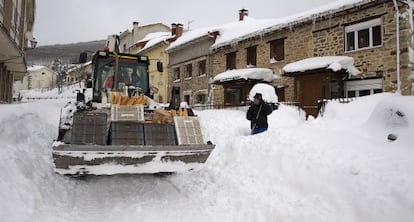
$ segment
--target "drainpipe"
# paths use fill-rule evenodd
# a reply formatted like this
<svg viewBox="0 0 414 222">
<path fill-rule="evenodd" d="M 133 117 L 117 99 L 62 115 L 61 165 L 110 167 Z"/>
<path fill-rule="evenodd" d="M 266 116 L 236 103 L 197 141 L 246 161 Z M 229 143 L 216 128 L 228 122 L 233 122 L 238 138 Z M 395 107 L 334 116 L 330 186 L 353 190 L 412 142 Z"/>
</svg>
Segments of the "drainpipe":
<svg viewBox="0 0 414 222">
<path fill-rule="evenodd" d="M 400 14 L 397 2 L 397 0 L 393 0 L 394 5 L 396 12 L 396 16 L 395 14 L 396 20 L 396 47 L 397 65 L 397 93 L 401 94 L 401 90 L 400 71 L 400 37 L 399 20 Z"/>
</svg>

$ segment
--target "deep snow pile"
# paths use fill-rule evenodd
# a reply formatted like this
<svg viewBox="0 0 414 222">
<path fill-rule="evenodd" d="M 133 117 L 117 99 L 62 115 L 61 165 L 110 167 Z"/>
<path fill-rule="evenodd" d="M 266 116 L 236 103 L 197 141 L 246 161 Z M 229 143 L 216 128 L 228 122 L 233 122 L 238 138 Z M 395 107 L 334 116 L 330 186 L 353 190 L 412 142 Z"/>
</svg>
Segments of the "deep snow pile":
<svg viewBox="0 0 414 222">
<path fill-rule="evenodd" d="M 81 92 L 84 87 L 84 84 L 79 85 L 79 83 L 78 83 L 71 85 L 62 87 L 62 91 L 59 95 L 58 89 L 54 88 L 49 90 L 45 89 L 41 89 L 23 90 L 20 93 L 22 97 L 22 101 L 29 101 L 39 99 L 64 99 L 71 100 L 76 99 L 76 96 L 77 92 Z M 92 89 L 90 88 L 86 90 L 86 94 L 87 98 L 91 98 L 92 93 Z"/>
<path fill-rule="evenodd" d="M 2 142 L 0 158 L 0 218 L 10 221 L 209 221 L 406 221 L 414 221 L 414 152 L 413 145 L 414 120 L 413 97 L 402 97 L 391 94 L 380 94 L 359 99 L 349 104 L 330 103 L 323 118 L 305 120 L 303 113 L 292 107 L 282 106 L 269 117 L 270 128 L 267 132 L 254 136 L 249 135 L 249 124 L 245 119 L 245 111 L 215 110 L 197 112 L 201 119 L 206 139 L 213 141 L 217 146 L 203 170 L 174 175 L 161 178 L 153 176 L 128 176 L 92 177 L 85 180 L 76 180 L 53 174 L 50 146 L 56 135 L 60 105 L 56 103 L 30 103 L 15 105 L 0 105 L 0 138 Z M 392 143 L 387 140 L 387 133 L 398 133 L 398 139 Z M 394 116 L 397 110 L 404 113 L 404 117 Z"/>
<path fill-rule="evenodd" d="M 262 96 L 262 98 L 265 102 L 270 103 L 276 103 L 278 102 L 278 98 L 276 94 L 275 88 L 272 85 L 264 83 L 259 83 L 255 85 L 254 85 L 250 91 L 248 95 L 248 99 L 251 101 L 253 101 L 256 94 L 256 93 L 260 93 Z"/>
</svg>

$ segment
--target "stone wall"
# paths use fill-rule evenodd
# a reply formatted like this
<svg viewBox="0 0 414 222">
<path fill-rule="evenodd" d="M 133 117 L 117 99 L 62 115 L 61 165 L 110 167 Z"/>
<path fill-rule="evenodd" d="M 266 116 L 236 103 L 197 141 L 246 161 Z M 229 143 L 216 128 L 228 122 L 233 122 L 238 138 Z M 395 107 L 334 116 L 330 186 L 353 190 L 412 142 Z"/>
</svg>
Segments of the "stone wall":
<svg viewBox="0 0 414 222">
<path fill-rule="evenodd" d="M 396 88 L 396 37 L 395 10 L 392 1 L 376 1 L 375 3 L 344 11 L 325 17 L 316 18 L 307 22 L 274 31 L 255 38 L 248 39 L 213 51 L 212 60 L 212 70 L 213 76 L 226 71 L 226 54 L 230 52 L 236 52 L 236 59 L 237 69 L 246 68 L 246 48 L 257 45 L 257 67 L 269 68 L 282 77 L 272 82 L 276 86 L 286 86 L 285 91 L 285 96 L 287 101 L 297 101 L 294 84 L 294 79 L 283 75 L 282 69 L 286 64 L 311 57 L 320 56 L 349 56 L 354 58 L 356 68 L 363 72 L 354 78 L 358 78 L 383 77 L 383 91 L 388 92 L 394 92 Z M 382 24 L 382 45 L 377 47 L 349 52 L 345 52 L 345 27 L 349 25 L 360 23 L 375 18 L 381 18 Z M 408 80 L 409 72 L 408 50 L 410 38 L 410 32 L 408 20 L 402 18 L 400 21 L 400 44 L 401 54 L 400 58 L 401 78 L 401 88 L 403 96 L 411 94 L 412 81 Z M 270 42 L 277 39 L 285 39 L 285 59 L 282 61 L 270 61 Z M 223 88 L 220 86 L 214 86 L 214 95 L 213 99 L 215 104 L 223 104 Z M 405 11 L 405 5 L 400 2 L 400 11 Z"/>
<path fill-rule="evenodd" d="M 171 93 L 172 87 L 180 87 L 180 100 L 184 102 L 184 96 L 189 94 L 190 98 L 190 104 L 194 104 L 199 103 L 197 97 L 199 94 L 203 94 L 207 95 L 209 91 L 209 70 L 208 66 L 209 62 L 209 56 L 203 56 L 187 62 L 180 63 L 172 66 L 168 67 L 169 85 L 169 98 L 171 98 Z M 206 61 L 206 73 L 203 75 L 199 75 L 199 70 L 198 63 L 204 60 Z M 186 65 L 192 64 L 192 78 L 185 78 L 186 72 Z M 176 68 L 180 68 L 180 80 L 174 80 L 175 75 L 174 71 Z"/>
<path fill-rule="evenodd" d="M 180 87 L 180 100 L 184 102 L 184 96 L 189 94 L 190 98 L 190 104 L 195 104 L 199 102 L 197 98 L 200 94 L 206 95 L 210 92 L 209 85 L 210 70 L 211 64 L 209 52 L 210 47 L 213 42 L 211 38 L 207 36 L 207 37 L 183 46 L 168 52 L 169 57 L 168 76 L 168 98 L 171 99 L 171 92 L 173 87 Z M 206 71 L 205 75 L 199 75 L 199 68 L 198 63 L 204 60 L 206 61 Z M 192 64 L 192 78 L 185 78 L 186 72 L 186 65 Z M 175 74 L 174 72 L 176 68 L 180 68 L 180 79 L 175 81 Z"/>
</svg>

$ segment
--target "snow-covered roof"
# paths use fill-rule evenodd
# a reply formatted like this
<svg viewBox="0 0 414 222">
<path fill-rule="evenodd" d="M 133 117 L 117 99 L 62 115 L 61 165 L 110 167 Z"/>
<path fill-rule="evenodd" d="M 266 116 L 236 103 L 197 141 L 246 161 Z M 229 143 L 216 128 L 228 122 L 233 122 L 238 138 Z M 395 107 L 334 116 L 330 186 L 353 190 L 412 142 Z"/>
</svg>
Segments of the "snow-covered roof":
<svg viewBox="0 0 414 222">
<path fill-rule="evenodd" d="M 218 32 L 219 34 L 211 48 L 215 49 L 246 39 L 284 28 L 293 26 L 293 25 L 313 19 L 314 20 L 327 15 L 331 15 L 337 12 L 360 6 L 367 3 L 375 1 L 376 0 L 337 0 L 322 6 L 300 13 L 290 16 L 273 19 L 256 19 L 246 16 L 243 21 L 238 21 L 218 26 L 207 28 L 200 28 L 186 32 L 168 47 L 167 51 L 171 50 L 192 41 L 208 35 L 211 33 Z"/>
<path fill-rule="evenodd" d="M 48 67 L 45 66 L 33 65 L 34 66 L 29 66 L 27 69 L 28 72 L 34 72 Z"/>
<path fill-rule="evenodd" d="M 256 20 L 247 17 L 247 20 L 224 25 L 221 27 L 217 27 L 217 30 L 220 31 L 220 35 L 212 47 L 213 49 L 217 48 L 259 35 L 295 25 L 296 24 L 310 20 L 315 20 L 323 16 L 335 14 L 334 13 L 352 8 L 371 2 L 376 0 L 337 0 L 319 7 L 300 13 L 290 16 L 274 19 L 264 19 Z"/>
<path fill-rule="evenodd" d="M 259 83 L 255 85 L 254 85 L 250 91 L 248 95 L 249 100 L 253 101 L 255 96 L 257 92 L 258 93 L 262 94 L 262 100 L 268 103 L 276 103 L 278 102 L 278 98 L 276 94 L 275 88 L 272 85 L 264 83 Z"/>
<path fill-rule="evenodd" d="M 171 35 L 171 32 L 152 32 L 154 33 L 149 33 L 142 39 L 138 41 L 137 42 L 137 43 L 141 42 L 145 42 L 153 39 L 159 38 L 159 37 Z"/>
<path fill-rule="evenodd" d="M 275 75 L 271 69 L 263 68 L 246 68 L 244 69 L 235 69 L 226 71 L 217 75 L 213 78 L 213 82 L 223 82 L 242 79 L 248 80 L 247 79 L 263 80 L 267 82 L 270 82 L 275 79 L 279 77 Z"/>
<path fill-rule="evenodd" d="M 209 34 L 209 31 L 213 28 L 199 28 L 190 31 L 184 32 L 182 36 L 178 38 L 177 39 L 177 40 L 170 44 L 170 46 L 165 50 L 169 51 L 187 43 L 200 38 Z"/>
<path fill-rule="evenodd" d="M 318 69 L 330 69 L 334 71 L 346 70 L 350 75 L 356 75 L 360 73 L 360 71 L 354 67 L 354 60 L 352 57 L 344 56 L 325 56 L 323 57 L 315 57 L 309 58 L 288 64 L 283 67 L 283 73 L 295 73 Z"/>
<path fill-rule="evenodd" d="M 173 37 L 170 32 L 157 32 L 155 33 L 150 33 L 146 35 L 143 39 L 137 42 L 138 43 L 142 42 L 146 42 L 144 47 L 137 52 L 139 53 L 152 47 Z"/>
<path fill-rule="evenodd" d="M 279 21 L 278 19 L 256 19 L 246 16 L 245 15 L 244 20 L 230 23 L 219 26 L 209 31 L 212 32 L 218 32 L 219 34 L 216 39 L 215 43 L 212 46 L 212 48 L 218 48 L 221 46 L 228 45 L 226 44 L 240 40 L 242 37 L 250 33 L 260 31 L 271 26 Z"/>
</svg>

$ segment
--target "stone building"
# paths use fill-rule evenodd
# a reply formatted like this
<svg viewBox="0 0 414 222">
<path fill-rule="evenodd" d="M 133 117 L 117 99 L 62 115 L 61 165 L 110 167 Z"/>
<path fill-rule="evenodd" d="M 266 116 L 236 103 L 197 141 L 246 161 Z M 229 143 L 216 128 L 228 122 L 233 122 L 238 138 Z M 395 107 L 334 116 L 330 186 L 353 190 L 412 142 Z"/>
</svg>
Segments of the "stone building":
<svg viewBox="0 0 414 222">
<path fill-rule="evenodd" d="M 90 61 L 83 64 L 78 64 L 71 68 L 66 71 L 65 81 L 66 85 L 70 85 L 78 83 L 84 81 L 84 82 L 92 77 L 92 62 Z"/>
<path fill-rule="evenodd" d="M 209 83 L 211 63 L 210 47 L 214 42 L 214 38 L 208 33 L 209 29 L 202 28 L 189 31 L 186 32 L 166 49 L 169 57 L 168 72 L 169 79 L 168 82 L 168 86 L 169 98 L 173 98 L 173 101 L 176 106 L 181 101 L 186 101 L 189 105 L 198 104 L 203 104 L 208 103 L 209 93 L 210 92 Z M 183 26 L 179 23 L 177 26 L 177 32 L 183 32 Z"/>
<path fill-rule="evenodd" d="M 23 77 L 26 72 L 27 66 L 24 51 L 29 47 L 35 47 L 35 42 L 31 33 L 33 27 L 35 15 L 35 0 L 0 0 L 0 80 L 0 103 L 10 103 L 12 100 L 12 94 L 13 80 L 15 75 L 19 74 Z M 29 40 L 32 43 L 29 45 Z"/>
<path fill-rule="evenodd" d="M 50 90 L 56 87 L 57 74 L 52 70 L 47 67 L 43 66 L 30 66 L 32 67 L 28 67 L 27 78 L 28 76 L 28 89 L 46 89 Z"/>
<path fill-rule="evenodd" d="M 350 97 L 367 95 L 380 92 L 393 92 L 400 91 L 404 96 L 413 94 L 412 70 L 413 64 L 412 57 L 413 33 L 412 20 L 413 9 L 411 1 L 395 1 L 377 0 L 362 0 L 357 2 L 353 1 L 339 5 L 335 2 L 316 9 L 286 18 L 269 21 L 269 25 L 260 30 L 256 30 L 223 40 L 220 31 L 216 32 L 217 38 L 211 49 L 212 70 L 213 76 L 226 72 L 229 68 L 242 69 L 248 67 L 257 67 L 270 69 L 282 76 L 272 82 L 276 88 L 280 99 L 285 101 L 300 102 L 302 108 L 313 114 L 318 100 L 339 97 Z M 215 85 L 214 90 L 214 104 L 223 104 L 226 96 L 224 89 L 221 85 Z M 359 74 L 353 75 L 344 67 L 337 67 L 346 60 L 350 67 L 359 70 Z M 302 64 L 302 69 L 285 69 Z M 400 37 L 398 50 L 396 38 L 398 33 Z M 331 63 L 319 63 L 322 56 L 324 62 L 331 61 Z M 395 15 L 400 14 L 398 23 Z M 399 65 L 396 64 L 399 57 Z"/>
</svg>

